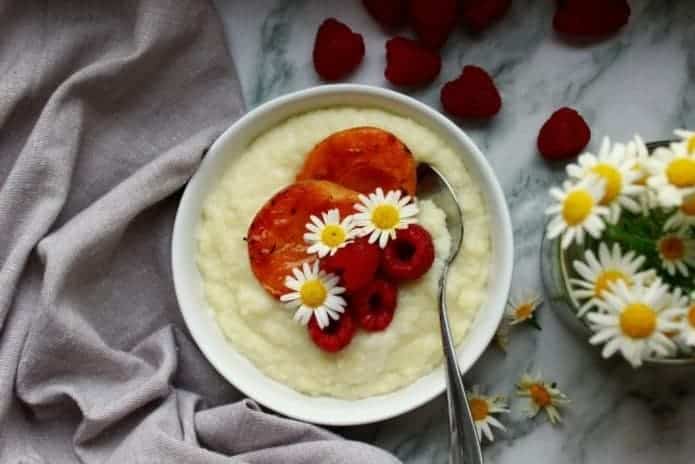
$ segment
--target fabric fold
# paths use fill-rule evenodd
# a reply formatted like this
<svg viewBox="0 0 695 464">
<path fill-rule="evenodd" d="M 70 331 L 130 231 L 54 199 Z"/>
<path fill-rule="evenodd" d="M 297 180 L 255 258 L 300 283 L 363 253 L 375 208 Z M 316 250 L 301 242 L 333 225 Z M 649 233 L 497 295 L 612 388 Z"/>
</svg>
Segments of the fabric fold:
<svg viewBox="0 0 695 464">
<path fill-rule="evenodd" d="M 196 0 L 126 0 L 119 2 L 68 0 L 59 2 L 0 0 L 0 462 L 52 463 L 314 463 L 397 462 L 391 455 L 369 445 L 348 441 L 320 428 L 268 414 L 236 391 L 214 371 L 189 337 L 177 305 L 170 270 L 171 231 L 180 192 L 214 139 L 244 111 L 240 90 L 216 12 L 208 2 Z"/>
</svg>

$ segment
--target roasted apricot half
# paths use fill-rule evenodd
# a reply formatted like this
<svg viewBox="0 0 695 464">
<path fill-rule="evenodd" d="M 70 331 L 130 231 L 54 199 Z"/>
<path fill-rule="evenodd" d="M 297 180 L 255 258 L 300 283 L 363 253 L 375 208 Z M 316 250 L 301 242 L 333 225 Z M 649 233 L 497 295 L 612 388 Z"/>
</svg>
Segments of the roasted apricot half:
<svg viewBox="0 0 695 464">
<path fill-rule="evenodd" d="M 394 135 L 384 130 L 372 127 L 357 127 L 334 133 L 316 145 L 308 155 L 302 168 L 297 177 L 298 181 L 310 179 L 327 180 L 364 194 L 372 193 L 378 186 L 385 190 L 402 190 L 411 195 L 415 195 L 416 185 L 416 163 L 409 149 Z"/>
<path fill-rule="evenodd" d="M 354 204 L 359 201 L 357 192 L 328 181 L 309 180 L 298 182 L 287 187 L 276 194 L 259 210 L 250 226 L 247 236 L 249 258 L 253 273 L 267 291 L 277 298 L 288 291 L 284 284 L 285 277 L 291 273 L 291 269 L 317 258 L 306 253 L 307 247 L 303 237 L 306 230 L 306 225 L 311 215 L 320 216 L 322 212 L 337 208 L 341 212 L 341 218 L 354 212 Z"/>
</svg>

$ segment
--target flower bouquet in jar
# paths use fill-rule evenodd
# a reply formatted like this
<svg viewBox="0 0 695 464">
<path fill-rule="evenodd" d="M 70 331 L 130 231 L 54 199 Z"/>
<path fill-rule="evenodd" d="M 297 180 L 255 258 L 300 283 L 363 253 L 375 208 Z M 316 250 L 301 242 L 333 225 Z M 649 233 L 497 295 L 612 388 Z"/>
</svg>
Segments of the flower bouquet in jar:
<svg viewBox="0 0 695 464">
<path fill-rule="evenodd" d="M 597 154 L 585 153 L 567 167 L 567 178 L 561 187 L 550 188 L 552 203 L 547 212 L 546 240 L 558 252 L 563 284 L 575 317 L 591 332 L 589 343 L 602 346 L 602 355 L 607 358 L 619 353 L 635 368 L 647 361 L 692 360 L 695 346 L 695 131 L 675 130 L 677 140 L 664 144 L 650 151 L 639 135 L 627 143 L 614 143 L 605 138 Z"/>
</svg>

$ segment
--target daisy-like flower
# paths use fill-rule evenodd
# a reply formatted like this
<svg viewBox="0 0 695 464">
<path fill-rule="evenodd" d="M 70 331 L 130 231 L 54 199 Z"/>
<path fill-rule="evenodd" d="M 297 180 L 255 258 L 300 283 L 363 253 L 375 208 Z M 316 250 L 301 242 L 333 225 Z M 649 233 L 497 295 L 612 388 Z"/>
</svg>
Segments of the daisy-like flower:
<svg viewBox="0 0 695 464">
<path fill-rule="evenodd" d="M 609 209 L 599 203 L 604 194 L 604 181 L 597 177 L 589 177 L 580 181 L 575 185 L 568 181 L 564 183 L 562 189 L 555 187 L 550 189 L 550 194 L 557 202 L 548 208 L 545 214 L 555 216 L 548 222 L 547 237 L 553 239 L 562 235 L 561 244 L 563 249 L 568 248 L 574 240 L 580 245 L 584 242 L 585 233 L 589 233 L 592 237 L 599 238 L 605 227 L 602 217 L 609 215 Z"/>
<path fill-rule="evenodd" d="M 679 273 L 685 276 L 690 275 L 689 266 L 695 266 L 695 239 L 690 238 L 685 235 L 683 230 L 668 233 L 659 239 L 657 243 L 657 248 L 662 266 L 671 275 L 675 275 Z"/>
<path fill-rule="evenodd" d="M 478 437 L 481 443 L 484 435 L 491 443 L 494 439 L 491 427 L 497 428 L 503 431 L 507 429 L 492 414 L 506 413 L 509 412 L 505 398 L 501 396 L 487 396 L 482 393 L 479 386 L 476 385 L 472 387 L 472 391 L 468 393 L 468 403 L 476 428 Z"/>
<path fill-rule="evenodd" d="M 684 197 L 695 193 L 695 151 L 690 151 L 690 142 L 671 143 L 670 148 L 661 147 L 656 149 L 647 164 L 650 174 L 647 182 L 649 186 L 656 190 L 659 203 L 666 208 L 677 207 L 682 204 Z"/>
<path fill-rule="evenodd" d="M 578 163 L 567 165 L 567 172 L 569 177 L 581 180 L 593 176 L 599 176 L 604 182 L 604 192 L 599 202 L 600 204 L 609 208 L 608 222 L 615 223 L 619 220 L 622 208 L 625 208 L 633 212 L 639 212 L 641 208 L 635 197 L 643 190 L 634 184 L 640 177 L 640 173 L 634 169 L 636 162 L 634 158 L 627 155 L 625 145 L 619 143 L 611 144 L 609 138 L 605 137 L 598 155 L 587 153 L 582 154 L 578 159 Z"/>
<path fill-rule="evenodd" d="M 627 143 L 625 152 L 627 157 L 634 160 L 633 170 L 637 172 L 639 177 L 635 180 L 633 185 L 638 191 L 636 199 L 643 214 L 647 215 L 649 211 L 657 206 L 657 197 L 654 191 L 646 186 L 649 175 L 648 163 L 650 158 L 649 150 L 643 140 L 639 135 L 635 135 L 633 139 Z"/>
<path fill-rule="evenodd" d="M 287 276 L 284 285 L 292 291 L 281 296 L 280 300 L 288 304 L 291 308 L 296 309 L 294 319 L 303 325 L 307 325 L 313 314 L 320 328 L 328 327 L 330 319 L 337 320 L 345 310 L 346 300 L 340 295 L 346 291 L 343 287 L 338 286 L 339 277 L 319 270 L 319 264 L 317 260 L 311 265 L 304 263 L 301 268 L 292 269 L 293 276 Z"/>
<path fill-rule="evenodd" d="M 628 287 L 624 281 L 616 281 L 603 295 L 601 305 L 605 312 L 591 312 L 587 317 L 595 334 L 590 339 L 590 343 L 595 345 L 604 344 L 602 355 L 607 358 L 620 351 L 624 358 L 634 367 L 640 367 L 645 358 L 653 356 L 665 357 L 675 353 L 676 345 L 666 334 L 679 328 L 674 320 L 684 309 L 670 307 L 674 300 L 668 290 L 668 286 L 657 280 L 648 285 L 639 284 Z"/>
<path fill-rule="evenodd" d="M 668 307 L 673 308 L 681 308 L 681 310 L 677 315 L 673 317 L 672 321 L 678 324 L 679 328 L 676 330 L 665 331 L 665 335 L 671 339 L 684 351 L 689 352 L 695 345 L 695 325 L 695 304 L 691 304 L 690 299 L 685 295 L 680 287 L 676 287 L 670 292 L 671 300 Z M 689 319 L 692 313 L 692 323 Z M 692 332 L 692 338 L 689 336 Z"/>
<path fill-rule="evenodd" d="M 691 194 L 683 198 L 682 204 L 679 206 L 664 224 L 664 230 L 684 229 L 695 225 L 695 194 Z"/>
<path fill-rule="evenodd" d="M 341 221 L 340 217 L 340 213 L 338 209 L 332 209 L 327 212 L 322 213 L 322 219 L 314 215 L 310 216 L 310 221 L 306 226 L 308 232 L 304 234 L 304 240 L 310 245 L 306 251 L 310 254 L 317 254 L 319 258 L 335 254 L 337 250 L 352 242 L 355 235 L 354 225 L 352 216 L 348 216 Z"/>
<path fill-rule="evenodd" d="M 517 394 L 521 397 L 525 397 L 529 399 L 529 403 L 526 411 L 529 417 L 535 417 L 541 410 L 545 411 L 551 423 L 555 424 L 561 421 L 561 419 L 558 407 L 566 405 L 570 402 L 566 395 L 561 392 L 557 387 L 555 383 L 550 384 L 542 380 L 540 374 L 533 376 L 525 373 L 521 377 L 517 387 Z"/>
<path fill-rule="evenodd" d="M 360 236 L 369 236 L 368 243 L 378 243 L 381 248 L 385 247 L 389 239 L 395 239 L 397 229 L 404 229 L 417 222 L 416 216 L 419 211 L 414 199 L 407 195 L 402 197 L 400 191 L 390 191 L 385 195 L 381 188 L 377 188 L 375 192 L 366 196 L 361 194 L 359 197 L 360 201 L 354 208 L 359 212 L 354 215 L 354 221 Z"/>
<path fill-rule="evenodd" d="M 507 304 L 506 318 L 510 326 L 516 325 L 528 321 L 540 330 L 540 328 L 535 318 L 535 312 L 542 303 L 542 298 L 536 294 L 531 294 L 523 298 L 511 298 Z"/>
<path fill-rule="evenodd" d="M 695 347 L 695 303 L 685 305 L 680 316 L 676 319 L 679 323 L 679 330 L 676 335 L 676 341 L 682 346 L 688 349 L 691 349 Z"/>
<path fill-rule="evenodd" d="M 695 155 L 695 131 L 693 131 L 682 129 L 676 129 L 673 133 L 681 139 L 681 140 L 670 145 L 673 151 L 679 152 L 683 152 L 691 155 Z"/>
<path fill-rule="evenodd" d="M 636 283 L 641 283 L 655 275 L 651 270 L 639 272 L 645 261 L 644 256 L 637 256 L 632 250 L 623 255 L 620 245 L 614 242 L 611 250 L 605 242 L 600 242 L 597 257 L 593 250 L 587 249 L 584 254 L 584 261 L 575 260 L 572 265 L 581 278 L 571 278 L 569 282 L 572 288 L 572 292 L 576 298 L 585 301 L 578 311 L 577 316 L 582 318 L 591 308 L 597 308 L 599 303 L 603 298 L 603 293 L 609 289 L 609 285 L 617 281 L 622 281 L 631 286 Z"/>
</svg>

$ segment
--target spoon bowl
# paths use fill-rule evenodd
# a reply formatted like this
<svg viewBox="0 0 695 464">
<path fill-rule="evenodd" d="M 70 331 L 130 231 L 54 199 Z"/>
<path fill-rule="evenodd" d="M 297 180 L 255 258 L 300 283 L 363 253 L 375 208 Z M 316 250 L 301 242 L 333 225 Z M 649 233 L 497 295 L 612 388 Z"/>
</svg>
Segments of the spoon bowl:
<svg viewBox="0 0 695 464">
<path fill-rule="evenodd" d="M 426 163 L 420 163 L 417 168 L 417 195 L 419 199 L 428 199 L 432 201 L 445 213 L 447 230 L 451 238 L 451 244 L 450 253 L 447 259 L 447 263 L 451 264 L 458 254 L 462 244 L 464 230 L 463 223 L 463 218 L 461 208 L 454 194 L 454 190 L 444 176 L 434 167 Z"/>
</svg>

